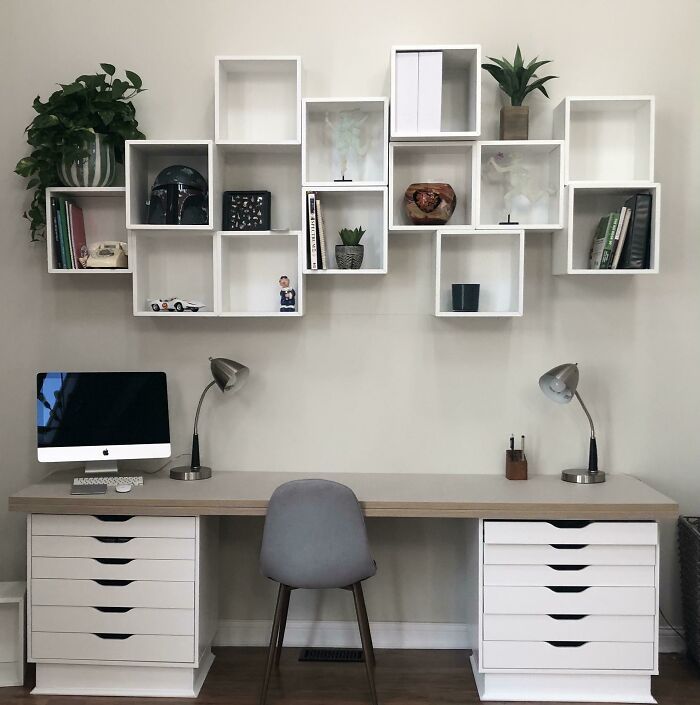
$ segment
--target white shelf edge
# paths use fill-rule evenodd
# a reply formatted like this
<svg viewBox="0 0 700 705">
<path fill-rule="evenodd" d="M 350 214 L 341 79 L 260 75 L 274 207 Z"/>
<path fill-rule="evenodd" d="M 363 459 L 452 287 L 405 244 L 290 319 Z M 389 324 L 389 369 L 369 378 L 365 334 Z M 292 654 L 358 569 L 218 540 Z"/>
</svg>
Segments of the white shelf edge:
<svg viewBox="0 0 700 705">
<path fill-rule="evenodd" d="M 126 186 L 96 187 L 82 187 L 57 186 L 46 188 L 46 194 L 70 194 L 78 196 L 100 196 L 104 197 L 111 196 L 117 196 L 125 195 L 126 191 Z"/>
<path fill-rule="evenodd" d="M 344 269 L 330 268 L 332 269 L 318 270 L 304 269 L 302 273 L 312 275 L 326 275 L 339 274 L 343 275 L 354 274 L 370 274 L 374 275 L 379 274 L 387 274 L 387 268 L 375 269 Z"/>
<path fill-rule="evenodd" d="M 170 231 L 185 232 L 189 231 L 194 232 L 208 232 L 214 234 L 213 225 L 180 225 L 174 224 L 170 225 L 166 224 L 130 224 L 127 229 L 133 231 Z"/>
<path fill-rule="evenodd" d="M 659 272 L 658 268 L 642 269 L 632 269 L 627 268 L 611 270 L 605 269 L 600 270 L 592 269 L 569 269 L 565 272 L 558 273 L 554 273 L 555 276 L 568 275 L 613 275 L 658 274 Z"/>
<path fill-rule="evenodd" d="M 449 132 L 427 133 L 414 134 L 412 133 L 393 133 L 390 138 L 390 142 L 425 141 L 431 142 L 443 140 L 451 141 L 456 140 L 465 140 L 474 141 L 479 139 L 480 132 L 475 131 L 470 131 L 466 132 Z"/>
<path fill-rule="evenodd" d="M 220 230 L 215 232 L 215 235 L 222 237 L 273 237 L 277 236 L 288 237 L 301 237 L 301 230 L 288 230 L 274 231 L 270 230 L 252 231 Z"/>
<path fill-rule="evenodd" d="M 452 230 L 475 230 L 479 228 L 471 224 L 444 224 L 442 225 L 389 225 L 389 232 L 402 232 L 406 233 L 415 232 L 435 232 L 439 230 L 447 231 Z"/>
<path fill-rule="evenodd" d="M 564 228 L 563 224 L 514 224 L 510 225 L 500 224 L 490 224 L 482 223 L 473 228 L 478 230 L 481 229 L 496 230 L 501 232 L 516 231 L 521 230 L 546 232 L 562 230 Z"/>
<path fill-rule="evenodd" d="M 497 318 L 510 317 L 522 317 L 522 312 L 495 312 L 490 311 L 468 312 L 442 311 L 433 314 L 437 317 L 449 317 L 454 318 L 458 317 L 463 318 L 467 317 L 470 318 L 480 318 L 493 317 Z"/>
<path fill-rule="evenodd" d="M 278 312 L 238 312 L 222 311 L 217 315 L 222 318 L 298 318 L 302 317 L 303 313 L 299 311 L 290 312 L 286 313 Z"/>
<path fill-rule="evenodd" d="M 608 189 L 612 190 L 617 189 L 633 189 L 658 186 L 658 182 L 651 180 L 635 180 L 613 181 L 583 180 L 568 180 L 565 185 L 574 187 L 580 189 Z"/>
<path fill-rule="evenodd" d="M 134 317 L 148 317 L 171 318 L 188 318 L 193 317 L 208 318 L 219 317 L 218 313 L 214 311 L 204 311 L 194 312 L 190 311 L 176 312 L 158 312 L 145 310 L 133 311 Z"/>
<path fill-rule="evenodd" d="M 375 180 L 376 181 L 356 181 L 308 182 L 303 182 L 301 187 L 309 190 L 320 189 L 327 189 L 333 187 L 339 187 L 343 189 L 353 188 L 356 189 L 360 189 L 366 187 L 380 187 L 384 188 L 388 186 L 387 182 Z"/>
<path fill-rule="evenodd" d="M 132 269 L 130 268 L 122 269 L 102 269 L 98 268 L 86 269 L 68 269 L 48 268 L 48 274 L 61 274 L 66 275 L 70 274 L 89 275 L 99 275 L 128 274 L 132 274 Z"/>
<path fill-rule="evenodd" d="M 215 142 L 211 139 L 144 139 L 142 140 L 126 140 L 124 144 L 133 147 L 166 146 L 206 146 L 211 145 Z"/>
</svg>

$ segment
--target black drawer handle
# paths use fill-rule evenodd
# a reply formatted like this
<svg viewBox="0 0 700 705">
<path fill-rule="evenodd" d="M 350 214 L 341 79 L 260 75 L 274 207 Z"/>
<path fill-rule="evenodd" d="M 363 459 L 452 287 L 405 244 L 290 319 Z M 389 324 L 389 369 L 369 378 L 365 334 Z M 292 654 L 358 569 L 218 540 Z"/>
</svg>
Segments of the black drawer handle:
<svg viewBox="0 0 700 705">
<path fill-rule="evenodd" d="M 102 586 L 126 586 L 135 581 L 132 580 L 115 580 L 97 579 L 92 580 Z"/>
<path fill-rule="evenodd" d="M 125 522 L 135 518 L 130 515 L 92 515 L 98 520 L 104 522 Z"/>
<path fill-rule="evenodd" d="M 93 560 L 101 564 L 106 565 L 125 565 L 133 561 L 133 559 L 121 558 L 93 558 Z"/>
<path fill-rule="evenodd" d="M 548 617 L 555 620 L 581 620 L 587 617 L 589 615 L 579 614 L 549 614 Z"/>
<path fill-rule="evenodd" d="M 128 607 L 123 607 L 101 606 L 94 606 L 93 609 L 103 613 L 116 613 L 121 614 L 130 612 L 134 608 Z"/>
<path fill-rule="evenodd" d="M 591 521 L 581 520 L 553 520 L 553 521 L 546 522 L 557 528 L 566 529 L 575 529 L 584 528 L 591 524 Z"/>
<path fill-rule="evenodd" d="M 566 565 L 547 565 L 550 569 L 558 571 L 580 571 L 590 566 L 584 565 Z"/>
<path fill-rule="evenodd" d="M 94 633 L 98 638 L 108 640 L 125 640 L 133 636 L 132 634 L 112 633 Z"/>
<path fill-rule="evenodd" d="M 577 550 L 582 549 L 587 547 L 587 544 L 550 544 L 551 547 L 558 550 Z"/>
<path fill-rule="evenodd" d="M 94 536 L 95 539 L 102 543 L 109 544 L 122 544 L 131 541 L 134 537 L 112 537 Z"/>
<path fill-rule="evenodd" d="M 583 592 L 591 586 L 545 586 L 550 590 L 554 592 L 561 593 L 579 593 Z"/>
<path fill-rule="evenodd" d="M 549 644 L 555 647 L 560 648 L 577 648 L 582 646 L 588 642 L 582 641 L 548 641 Z"/>
</svg>

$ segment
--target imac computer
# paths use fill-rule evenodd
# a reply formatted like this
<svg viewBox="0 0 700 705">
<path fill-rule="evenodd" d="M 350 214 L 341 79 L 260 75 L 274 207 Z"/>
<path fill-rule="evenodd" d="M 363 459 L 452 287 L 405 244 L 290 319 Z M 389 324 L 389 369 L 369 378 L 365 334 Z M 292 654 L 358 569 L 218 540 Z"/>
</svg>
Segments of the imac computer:
<svg viewBox="0 0 700 705">
<path fill-rule="evenodd" d="M 117 460 L 130 459 L 169 458 L 171 453 L 166 376 L 164 372 L 45 372 L 37 374 L 37 449 L 39 462 L 81 461 L 86 463 L 85 473 L 117 473 Z"/>
</svg>

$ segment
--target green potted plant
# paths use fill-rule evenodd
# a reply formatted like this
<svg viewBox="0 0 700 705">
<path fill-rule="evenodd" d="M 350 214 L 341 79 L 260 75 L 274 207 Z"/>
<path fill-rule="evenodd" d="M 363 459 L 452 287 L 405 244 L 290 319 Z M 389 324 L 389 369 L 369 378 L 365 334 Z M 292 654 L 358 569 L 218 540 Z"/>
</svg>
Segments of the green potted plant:
<svg viewBox="0 0 700 705">
<path fill-rule="evenodd" d="M 339 232 L 342 243 L 335 246 L 335 252 L 336 262 L 339 269 L 360 269 L 363 261 L 364 253 L 364 246 L 359 244 L 366 231 L 361 227 L 357 227 L 353 229 L 343 228 Z"/>
<path fill-rule="evenodd" d="M 143 91 L 141 78 L 133 71 L 125 71 L 126 80 L 113 77 L 117 69 L 111 64 L 100 63 L 103 73 L 79 76 L 71 83 L 62 85 L 43 103 L 38 95 L 32 106 L 37 114 L 26 129 L 28 143 L 32 149 L 30 155 L 21 159 L 16 165 L 15 172 L 28 180 L 26 188 L 34 191 L 31 204 L 23 216 L 29 220 L 32 240 L 36 240 L 43 236 L 46 222 L 45 203 L 45 189 L 52 186 L 108 186 L 114 183 L 116 175 L 116 163 L 124 162 L 124 141 L 128 139 L 144 139 L 144 134 L 139 130 L 131 98 Z"/>
<path fill-rule="evenodd" d="M 500 139 L 507 140 L 528 139 L 529 107 L 523 106 L 523 102 L 527 95 L 535 90 L 539 90 L 545 97 L 550 98 L 544 85 L 548 81 L 558 77 L 552 75 L 541 78 L 537 77 L 536 71 L 552 61 L 546 60 L 538 61 L 536 56 L 530 63 L 524 64 L 519 44 L 512 64 L 504 57 L 500 60 L 492 57 L 488 57 L 492 63 L 482 63 L 482 68 L 489 72 L 498 83 L 500 88 L 510 99 L 510 105 L 502 107 L 500 113 Z"/>
</svg>

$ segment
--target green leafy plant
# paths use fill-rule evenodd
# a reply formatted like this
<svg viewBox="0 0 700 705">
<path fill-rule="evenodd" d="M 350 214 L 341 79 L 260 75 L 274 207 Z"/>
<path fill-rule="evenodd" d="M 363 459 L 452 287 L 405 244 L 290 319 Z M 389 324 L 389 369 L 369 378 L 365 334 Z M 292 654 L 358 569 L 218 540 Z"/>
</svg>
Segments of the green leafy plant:
<svg viewBox="0 0 700 705">
<path fill-rule="evenodd" d="M 558 77 L 552 75 L 538 78 L 536 72 L 543 66 L 551 62 L 551 60 L 544 60 L 538 61 L 538 56 L 527 64 L 524 63 L 519 45 L 517 45 L 513 64 L 504 58 L 500 59 L 488 57 L 493 63 L 482 63 L 482 68 L 489 72 L 498 83 L 502 91 L 510 98 L 512 106 L 521 106 L 527 95 L 534 90 L 539 90 L 545 97 L 549 98 L 547 91 L 543 85 L 548 81 Z"/>
<path fill-rule="evenodd" d="M 105 142 L 114 146 L 116 160 L 122 164 L 124 159 L 124 140 L 129 139 L 142 139 L 146 136 L 139 130 L 132 98 L 143 91 L 141 77 L 132 71 L 125 71 L 126 81 L 115 77 L 116 67 L 107 63 L 100 63 L 103 73 L 79 76 L 71 83 L 62 85 L 43 103 L 38 95 L 31 106 L 37 114 L 26 129 L 28 143 L 32 149 L 30 155 L 21 159 L 16 165 L 15 172 L 28 180 L 27 190 L 34 189 L 33 197 L 24 217 L 29 220 L 32 242 L 44 236 L 46 219 L 45 206 L 45 189 L 59 184 L 58 167 L 63 160 L 73 161 L 88 156 L 84 141 L 96 132 L 102 135 Z"/>
<path fill-rule="evenodd" d="M 344 246 L 358 246 L 366 230 L 360 227 L 352 229 L 344 228 L 339 231 L 339 235 Z"/>
</svg>

